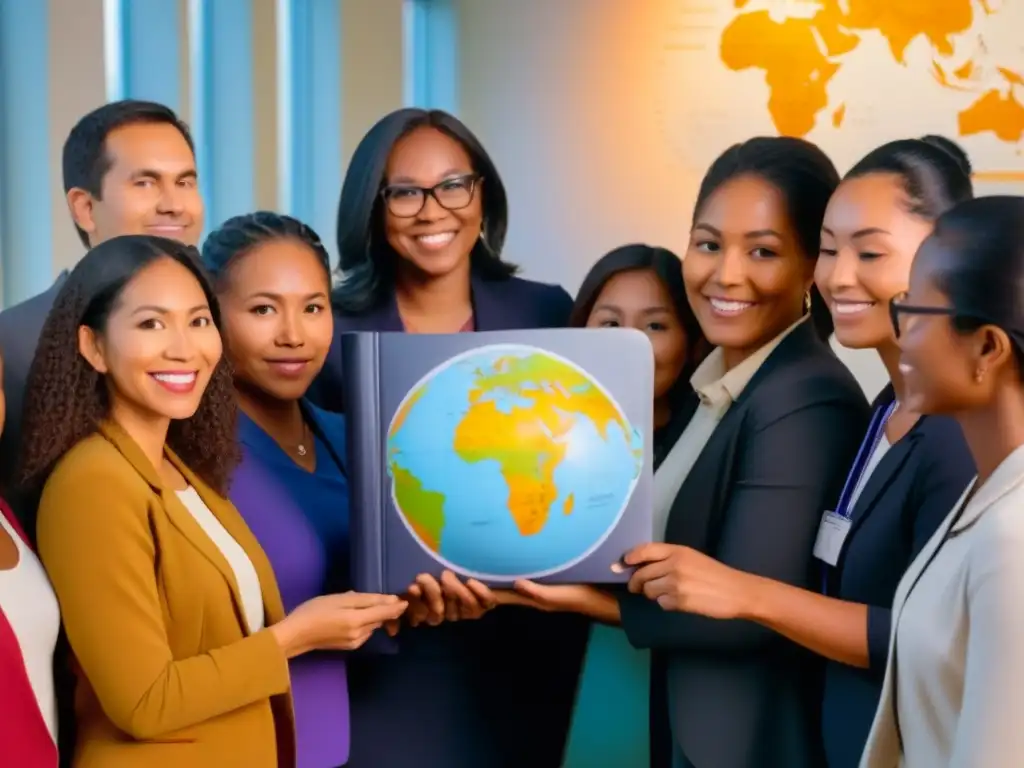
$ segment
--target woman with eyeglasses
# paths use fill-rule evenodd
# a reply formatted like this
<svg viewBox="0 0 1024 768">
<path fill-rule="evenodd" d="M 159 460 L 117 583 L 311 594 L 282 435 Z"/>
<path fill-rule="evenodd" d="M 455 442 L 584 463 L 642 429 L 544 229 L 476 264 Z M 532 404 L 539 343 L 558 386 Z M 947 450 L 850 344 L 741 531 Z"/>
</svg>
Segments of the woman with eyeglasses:
<svg viewBox="0 0 1024 768">
<path fill-rule="evenodd" d="M 565 289 L 516 277 L 517 267 L 501 259 L 508 218 L 507 196 L 497 169 L 478 139 L 457 118 L 437 110 L 403 109 L 382 117 L 357 146 L 343 184 L 338 210 L 337 239 L 340 263 L 332 299 L 336 332 L 323 371 L 307 395 L 316 404 L 330 411 L 343 411 L 340 334 L 354 331 L 442 333 L 564 327 L 573 304 Z M 587 635 L 587 621 L 575 616 L 542 616 L 518 607 L 490 613 L 495 597 L 478 583 L 460 584 L 447 573 L 444 586 L 426 577 L 410 589 L 409 621 L 399 631 L 397 655 L 371 657 L 349 671 L 350 696 L 361 704 L 352 714 L 350 768 L 479 768 L 483 766 L 560 767 Z"/>
<path fill-rule="evenodd" d="M 1020 294 L 1024 270 L 1024 197 L 997 196 L 965 201 L 942 216 L 914 259 L 907 294 L 892 301 L 892 316 L 898 337 L 906 406 L 924 414 L 944 414 L 959 422 L 978 474 L 907 570 L 896 591 L 888 662 L 882 694 L 861 764 L 862 768 L 922 767 L 991 768 L 1018 764 L 1024 751 L 1024 610 L 1024 516 L 1024 306 Z"/>
<path fill-rule="evenodd" d="M 872 421 L 840 495 L 823 517 L 815 546 L 820 590 L 807 589 L 738 570 L 697 552 L 688 550 L 678 569 L 678 610 L 720 619 L 746 619 L 760 624 L 826 658 L 824 697 L 821 707 L 823 741 L 829 768 L 854 768 L 861 754 L 881 691 L 890 633 L 892 599 L 900 578 L 974 475 L 973 463 L 956 421 L 942 416 L 924 416 L 907 399 L 899 349 L 889 315 L 890 299 L 906 290 L 915 253 L 941 213 L 972 196 L 969 163 L 961 148 L 941 137 L 893 141 L 873 150 L 848 172 L 827 204 L 814 280 L 831 310 L 837 341 L 851 349 L 875 349 L 891 380 L 874 401 Z"/>
</svg>

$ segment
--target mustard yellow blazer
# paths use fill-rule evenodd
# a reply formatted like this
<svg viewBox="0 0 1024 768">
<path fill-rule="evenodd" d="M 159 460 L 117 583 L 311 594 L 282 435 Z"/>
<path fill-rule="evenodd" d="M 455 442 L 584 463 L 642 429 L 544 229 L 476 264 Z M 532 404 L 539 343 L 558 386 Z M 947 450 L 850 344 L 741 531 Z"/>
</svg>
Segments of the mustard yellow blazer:
<svg viewBox="0 0 1024 768">
<path fill-rule="evenodd" d="M 99 432 L 81 441 L 61 459 L 44 487 L 38 514 L 38 551 L 57 593 L 76 668 L 77 739 L 73 765 L 82 768 L 289 768 L 295 765 L 295 740 L 287 660 L 272 634 L 265 629 L 250 635 L 243 617 L 242 601 L 229 563 L 169 487 L 165 489 L 154 467 L 127 433 L 114 424 L 104 424 Z M 208 487 L 170 452 L 166 454 L 250 558 L 262 585 L 267 627 L 284 616 L 281 598 L 268 559 L 232 504 Z"/>
</svg>

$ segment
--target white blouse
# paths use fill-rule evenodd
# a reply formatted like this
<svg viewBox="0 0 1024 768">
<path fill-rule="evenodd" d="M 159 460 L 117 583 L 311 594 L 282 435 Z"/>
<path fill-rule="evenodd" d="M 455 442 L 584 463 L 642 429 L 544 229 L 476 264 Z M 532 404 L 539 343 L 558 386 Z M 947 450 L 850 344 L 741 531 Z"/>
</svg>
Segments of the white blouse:
<svg viewBox="0 0 1024 768">
<path fill-rule="evenodd" d="M 258 575 L 250 559 L 244 550 L 234 539 L 204 502 L 192 486 L 185 490 L 177 492 L 179 499 L 218 548 L 231 567 L 242 600 L 244 613 L 251 634 L 265 628 L 265 619 L 262 591 Z"/>
<path fill-rule="evenodd" d="M 41 714 L 53 739 L 57 739 L 57 708 L 53 677 L 53 655 L 60 627 L 59 606 L 47 576 L 38 558 L 23 541 L 4 516 L 0 513 L 0 525 L 15 542 L 19 558 L 14 568 L 0 571 L 0 606 L 19 644 L 25 669 Z"/>
</svg>

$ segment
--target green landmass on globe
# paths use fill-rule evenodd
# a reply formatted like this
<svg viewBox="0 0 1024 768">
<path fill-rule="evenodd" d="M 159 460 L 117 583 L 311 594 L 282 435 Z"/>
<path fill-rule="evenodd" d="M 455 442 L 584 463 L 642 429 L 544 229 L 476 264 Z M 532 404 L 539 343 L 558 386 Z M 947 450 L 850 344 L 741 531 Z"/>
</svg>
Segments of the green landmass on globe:
<svg viewBox="0 0 1024 768">
<path fill-rule="evenodd" d="M 494 504 L 501 503 L 501 513 L 514 524 L 515 538 L 542 539 L 552 528 L 552 517 L 594 516 L 579 522 L 581 544 L 548 541 L 552 562 L 569 558 L 612 525 L 628 499 L 644 461 L 643 441 L 613 400 L 587 373 L 559 357 L 531 347 L 517 347 L 498 354 L 505 346 L 478 350 L 427 377 L 409 392 L 393 416 L 387 435 L 387 459 L 395 506 L 419 540 L 429 551 L 457 560 L 471 569 L 488 570 L 479 563 L 466 564 L 466 559 L 502 546 L 519 546 L 508 537 L 488 543 L 482 539 L 502 526 L 494 524 Z M 480 518 L 452 525 L 453 495 L 458 496 L 464 510 L 466 494 L 479 497 Z M 582 463 L 570 473 L 565 463 L 572 450 L 588 451 L 594 468 Z M 471 468 L 484 463 L 497 467 L 503 486 L 484 485 L 487 474 Z M 461 550 L 459 540 L 469 541 L 470 531 L 479 545 L 470 555 L 468 542 Z M 531 560 L 527 550 L 518 560 Z M 460 471 L 462 480 L 452 479 Z"/>
<path fill-rule="evenodd" d="M 834 127 L 840 127 L 846 115 L 846 104 L 829 105 L 828 85 L 845 61 L 861 44 L 864 32 L 881 33 L 896 64 L 904 65 L 906 49 L 916 39 L 924 37 L 933 50 L 932 77 L 941 87 L 969 94 L 969 102 L 958 114 L 958 132 L 962 137 L 986 132 L 1007 143 L 1018 143 L 1024 136 L 1024 106 L 1019 98 L 1024 82 L 1021 73 L 1004 66 L 995 67 L 1005 85 L 1001 88 L 978 86 L 972 78 L 979 66 L 971 59 L 952 67 L 943 61 L 954 54 L 953 36 L 969 31 L 976 20 L 973 0 L 849 0 L 841 5 L 840 0 L 807 0 L 818 8 L 810 18 L 786 18 L 776 21 L 767 10 L 745 10 L 750 0 L 733 0 L 738 12 L 721 35 L 719 53 L 724 64 L 735 72 L 753 68 L 763 70 L 769 91 L 768 110 L 779 134 L 804 138 L 827 111 Z M 987 16 L 995 12 L 985 0 L 978 5 Z"/>
</svg>

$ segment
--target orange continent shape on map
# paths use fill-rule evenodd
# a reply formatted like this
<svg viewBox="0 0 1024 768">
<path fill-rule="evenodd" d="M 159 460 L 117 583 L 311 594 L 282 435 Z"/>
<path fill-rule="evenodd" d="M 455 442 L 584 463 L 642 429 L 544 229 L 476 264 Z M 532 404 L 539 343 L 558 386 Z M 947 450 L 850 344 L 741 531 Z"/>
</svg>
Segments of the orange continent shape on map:
<svg viewBox="0 0 1024 768">
<path fill-rule="evenodd" d="M 720 42 L 720 56 L 725 65 L 736 72 L 752 68 L 763 70 L 769 91 L 768 110 L 776 128 L 781 135 L 803 137 L 814 128 L 819 113 L 828 106 L 827 85 L 839 68 L 819 47 L 813 20 L 791 18 L 775 22 L 766 10 L 737 15 L 723 32 Z"/>
<path fill-rule="evenodd" d="M 543 530 L 558 494 L 554 473 L 566 454 L 566 439 L 579 417 L 589 419 L 602 439 L 607 439 L 609 426 L 618 425 L 625 439 L 629 441 L 629 427 L 613 401 L 584 373 L 560 359 L 539 352 L 520 356 L 511 354 L 496 360 L 489 370 L 477 372 L 470 394 L 470 408 L 456 428 L 454 446 L 456 453 L 467 462 L 495 460 L 509 489 L 508 509 L 520 533 L 525 536 L 533 535 Z M 509 408 L 500 410 L 493 397 L 503 393 L 513 396 L 517 402 Z M 574 500 L 562 511 L 571 514 Z"/>
<path fill-rule="evenodd" d="M 1024 106 L 1017 100 L 1012 92 L 1005 94 L 993 89 L 986 92 L 958 115 L 959 135 L 966 136 L 990 132 L 1003 142 L 1018 143 L 1024 138 Z"/>
<path fill-rule="evenodd" d="M 436 553 L 440 548 L 441 536 L 445 521 L 444 510 L 445 497 L 443 493 L 425 489 L 421 481 L 409 471 L 392 463 L 391 468 L 394 493 L 398 508 L 421 542 L 432 551 Z"/>
<path fill-rule="evenodd" d="M 509 490 L 508 509 L 521 535 L 533 535 L 542 530 L 547 521 L 550 509 L 558 494 L 554 478 L 555 469 L 565 456 L 565 443 L 556 441 L 555 436 L 565 434 L 570 427 L 561 416 L 546 424 L 544 419 L 551 414 L 539 413 L 531 408 L 513 407 L 507 413 L 499 409 L 493 401 L 479 401 L 472 405 L 455 429 L 454 450 L 464 461 L 471 463 L 486 460 L 496 461 Z"/>
<path fill-rule="evenodd" d="M 817 0 L 818 10 L 812 18 L 786 18 L 776 22 L 767 11 L 739 12 L 723 31 L 720 42 L 720 58 L 728 68 L 738 72 L 753 68 L 763 70 L 769 91 L 768 110 L 777 131 L 782 135 L 804 137 L 815 127 L 820 115 L 829 105 L 828 85 L 841 66 L 842 58 L 856 49 L 862 32 L 876 31 L 884 37 L 896 62 L 904 65 L 906 50 L 912 41 L 923 35 L 936 52 L 947 57 L 954 52 L 951 37 L 969 30 L 975 21 L 971 0 L 935 0 L 925 3 L 920 0 L 849 0 L 845 12 L 837 0 Z M 832 125 L 839 128 L 845 116 L 845 107 L 832 109 Z M 734 2 L 736 8 L 741 9 L 746 3 Z"/>
<path fill-rule="evenodd" d="M 879 32 L 886 40 L 894 59 L 901 64 L 905 63 L 905 50 L 915 38 L 923 35 L 940 55 L 949 56 L 955 51 L 950 37 L 968 31 L 974 23 L 972 0 L 849 0 L 847 13 L 842 15 L 842 25 L 851 30 L 873 30 Z M 838 0 L 822 0 L 822 5 L 835 7 Z"/>
<path fill-rule="evenodd" d="M 628 442 L 629 438 L 628 426 L 614 402 L 585 374 L 562 360 L 540 353 L 521 356 L 509 356 L 496 361 L 492 370 L 478 373 L 470 394 L 470 403 L 477 403 L 496 390 L 503 390 L 532 402 L 531 412 L 537 414 L 547 426 L 564 434 L 573 422 L 558 414 L 581 415 L 591 420 L 603 440 L 607 438 L 607 429 L 612 424 L 618 424 Z"/>
</svg>

